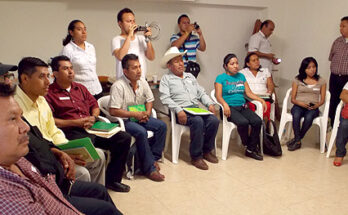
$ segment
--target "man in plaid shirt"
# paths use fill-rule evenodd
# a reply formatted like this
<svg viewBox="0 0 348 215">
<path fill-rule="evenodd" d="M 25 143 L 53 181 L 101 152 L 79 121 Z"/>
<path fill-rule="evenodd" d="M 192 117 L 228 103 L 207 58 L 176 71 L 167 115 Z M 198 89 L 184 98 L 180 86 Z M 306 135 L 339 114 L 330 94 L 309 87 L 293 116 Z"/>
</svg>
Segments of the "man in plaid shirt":
<svg viewBox="0 0 348 215">
<path fill-rule="evenodd" d="M 1 138 L 0 143 L 0 214 L 66 214 L 72 215 L 81 214 L 78 210 L 67 201 L 62 194 L 55 181 L 54 175 L 48 175 L 43 178 L 39 171 L 29 162 L 24 157 L 28 152 L 29 138 L 27 134 L 29 127 L 22 119 L 22 111 L 12 96 L 14 90 L 8 84 L 0 83 L 0 106 L 8 108 L 3 108 L 0 114 L 0 134 Z"/>
<path fill-rule="evenodd" d="M 331 73 L 330 77 L 329 90 L 331 94 L 329 116 L 331 119 L 331 126 L 333 126 L 335 116 L 336 108 L 340 101 L 339 97 L 342 90 L 344 86 L 348 81 L 348 16 L 346 16 L 341 19 L 340 28 L 340 32 L 342 36 L 339 37 L 333 42 L 329 56 L 329 61 L 331 61 L 330 67 Z"/>
</svg>

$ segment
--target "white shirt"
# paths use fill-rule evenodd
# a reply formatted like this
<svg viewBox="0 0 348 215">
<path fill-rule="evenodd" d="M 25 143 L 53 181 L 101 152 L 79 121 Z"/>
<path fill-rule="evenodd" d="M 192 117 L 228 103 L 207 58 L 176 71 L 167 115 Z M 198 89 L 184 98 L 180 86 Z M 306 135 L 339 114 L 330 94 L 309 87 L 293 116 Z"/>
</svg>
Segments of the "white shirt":
<svg viewBox="0 0 348 215">
<path fill-rule="evenodd" d="M 268 70 L 267 68 L 261 68 L 259 72 L 257 72 L 256 76 L 248 69 L 250 68 L 245 68 L 239 71 L 239 72 L 243 74 L 244 75 L 251 90 L 254 94 L 258 94 L 261 95 L 267 93 L 267 79 L 272 76 L 271 75 Z"/>
<path fill-rule="evenodd" d="M 70 41 L 62 50 L 60 54 L 69 57 L 74 69 L 75 75 L 75 81 L 84 85 L 92 95 L 96 95 L 102 92 L 102 88 L 97 75 L 96 70 L 96 58 L 95 49 L 93 45 L 85 41 L 85 51 L 74 43 L 75 42 Z"/>
<path fill-rule="evenodd" d="M 272 53 L 271 44 L 269 41 L 261 31 L 259 31 L 251 36 L 249 40 L 248 51 L 249 52 L 253 52 L 257 51 L 268 54 L 268 53 Z M 263 68 L 268 68 L 269 72 L 272 72 L 272 65 L 273 65 L 271 60 L 267 58 L 260 58 L 260 63 Z"/>
<path fill-rule="evenodd" d="M 135 35 L 135 39 L 130 42 L 130 46 L 128 51 L 127 54 L 132 54 L 130 53 L 137 55 L 139 58 L 140 66 L 141 64 L 142 75 L 141 77 L 145 79 L 147 71 L 145 58 L 146 59 L 145 53 L 147 49 L 147 46 L 144 35 Z M 113 56 L 113 52 L 117 49 L 120 49 L 123 45 L 125 38 L 119 35 L 112 39 L 111 46 L 111 52 Z M 122 66 L 121 61 L 116 58 L 116 78 L 119 79 L 123 76 L 123 70 Z"/>
<path fill-rule="evenodd" d="M 343 90 L 344 88 L 344 90 L 348 90 L 348 81 L 344 86 Z"/>
</svg>

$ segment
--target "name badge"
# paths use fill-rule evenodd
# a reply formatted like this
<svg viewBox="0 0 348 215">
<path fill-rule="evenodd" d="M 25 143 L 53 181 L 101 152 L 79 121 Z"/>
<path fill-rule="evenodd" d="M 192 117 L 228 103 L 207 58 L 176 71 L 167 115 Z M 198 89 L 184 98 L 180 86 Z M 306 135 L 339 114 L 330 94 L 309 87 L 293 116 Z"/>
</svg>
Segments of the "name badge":
<svg viewBox="0 0 348 215">
<path fill-rule="evenodd" d="M 319 91 L 321 89 L 319 88 L 313 88 L 313 91 Z"/>
<path fill-rule="evenodd" d="M 59 100 L 70 100 L 70 97 L 59 97 Z"/>
</svg>

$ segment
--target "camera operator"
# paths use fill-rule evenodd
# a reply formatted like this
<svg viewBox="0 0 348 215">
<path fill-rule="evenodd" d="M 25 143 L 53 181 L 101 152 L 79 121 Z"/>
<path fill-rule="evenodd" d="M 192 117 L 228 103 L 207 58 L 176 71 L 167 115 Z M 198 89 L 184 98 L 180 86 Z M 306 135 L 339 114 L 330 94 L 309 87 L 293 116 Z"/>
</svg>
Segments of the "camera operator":
<svg viewBox="0 0 348 215">
<path fill-rule="evenodd" d="M 186 14 L 182 14 L 178 19 L 178 26 L 180 30 L 180 32 L 176 34 L 173 34 L 171 38 L 170 37 L 171 46 L 176 46 L 180 51 L 181 52 L 185 52 L 183 51 L 187 50 L 187 55 L 183 57 L 185 68 L 187 67 L 188 61 L 191 61 L 196 62 L 196 55 L 197 49 L 201 51 L 205 51 L 206 49 L 206 44 L 201 29 L 197 23 L 191 24 L 189 18 Z M 193 32 L 198 33 L 198 37 L 197 35 L 192 33 Z"/>
<path fill-rule="evenodd" d="M 121 63 L 122 58 L 127 54 L 131 53 L 137 55 L 142 69 L 142 73 L 141 77 L 145 79 L 147 70 L 146 67 L 146 62 L 145 58 L 151 61 L 155 59 L 155 54 L 154 49 L 150 40 L 144 38 L 152 36 L 151 28 L 147 27 L 143 35 L 135 34 L 137 30 L 138 26 L 135 22 L 135 17 L 133 11 L 128 8 L 125 8 L 118 12 L 117 18 L 118 24 L 121 30 L 121 34 L 117 36 L 112 39 L 111 48 L 112 54 L 116 59 L 116 78 L 119 79 L 123 76 L 123 71 Z"/>
</svg>

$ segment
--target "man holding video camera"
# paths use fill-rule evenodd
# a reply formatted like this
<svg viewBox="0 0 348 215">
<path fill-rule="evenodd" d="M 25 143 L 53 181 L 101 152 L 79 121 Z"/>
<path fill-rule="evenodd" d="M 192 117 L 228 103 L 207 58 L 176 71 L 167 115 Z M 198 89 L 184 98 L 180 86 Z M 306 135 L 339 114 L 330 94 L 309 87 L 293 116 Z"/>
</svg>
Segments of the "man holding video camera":
<svg viewBox="0 0 348 215">
<path fill-rule="evenodd" d="M 125 8 L 118 12 L 117 18 L 118 24 L 121 30 L 121 34 L 117 36 L 112 39 L 111 48 L 112 54 L 116 59 L 116 78 L 119 79 L 123 76 L 123 71 L 121 63 L 122 58 L 127 54 L 133 53 L 139 57 L 139 61 L 141 65 L 142 71 L 142 78 L 146 78 L 146 73 L 147 71 L 145 58 L 152 61 L 155 57 L 154 49 L 151 42 L 148 38 L 152 35 L 151 28 L 147 27 L 139 26 L 135 23 L 135 17 L 133 11 L 128 8 Z M 142 35 L 138 35 L 134 34 L 138 31 L 142 31 L 145 33 Z"/>
<path fill-rule="evenodd" d="M 197 23 L 191 24 L 189 18 L 186 14 L 182 14 L 178 19 L 178 25 L 180 32 L 176 34 L 173 34 L 171 38 L 170 37 L 171 47 L 176 46 L 181 53 L 187 50 L 187 54 L 183 58 L 186 70 L 184 71 L 190 73 L 188 66 L 195 72 L 191 72 L 196 78 L 199 72 L 195 67 L 197 67 L 200 71 L 198 63 L 196 66 L 196 55 L 197 49 L 203 52 L 206 50 L 206 44 L 203 36 L 202 31 Z M 198 33 L 198 37 L 195 33 L 194 35 L 192 32 Z M 195 63 L 188 63 L 193 62 Z"/>
</svg>

